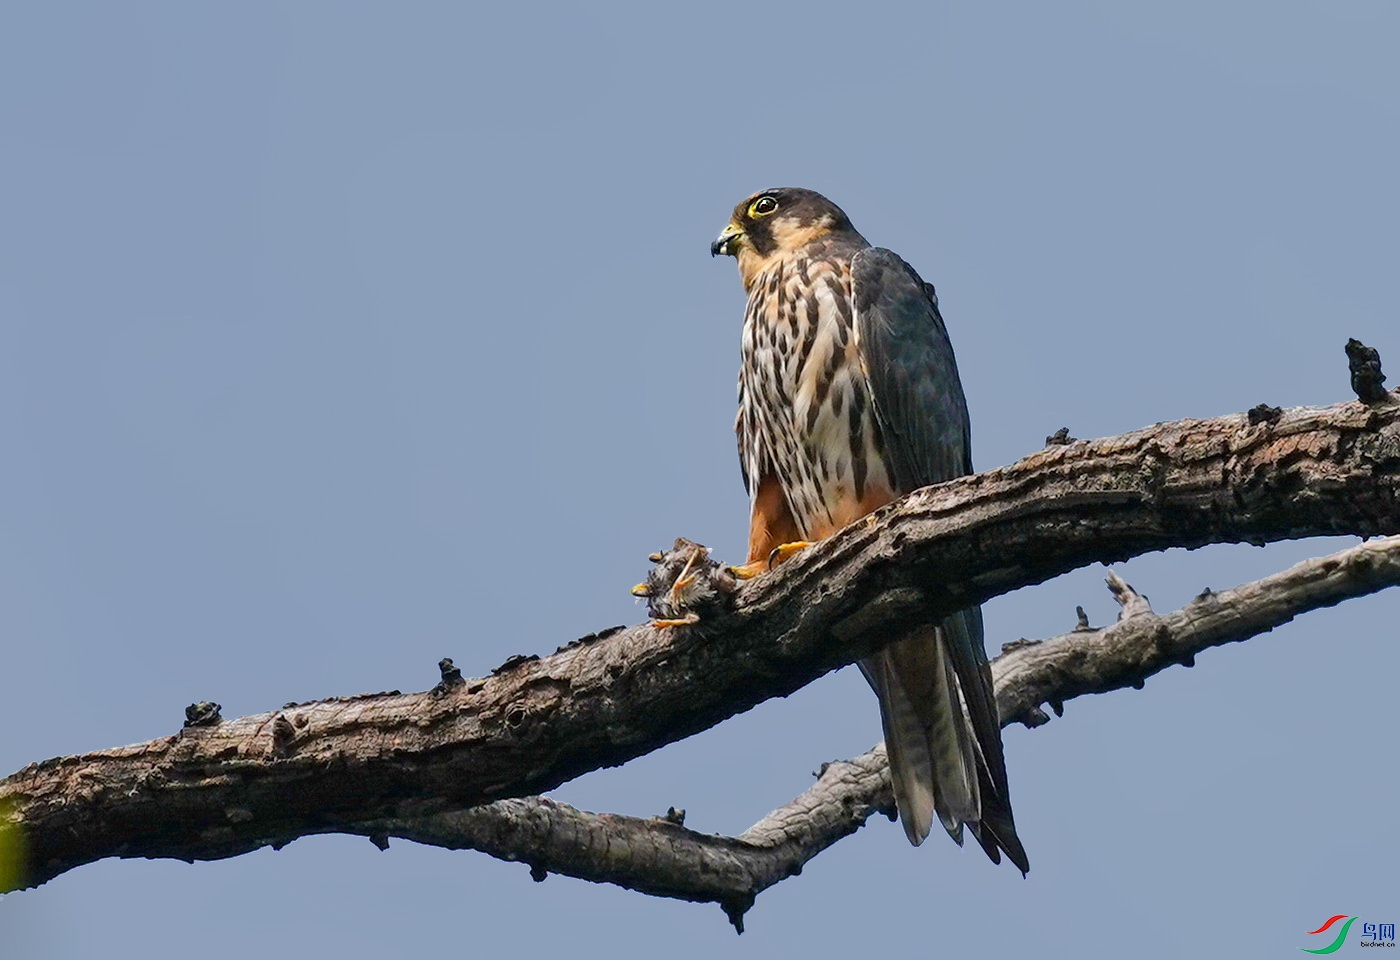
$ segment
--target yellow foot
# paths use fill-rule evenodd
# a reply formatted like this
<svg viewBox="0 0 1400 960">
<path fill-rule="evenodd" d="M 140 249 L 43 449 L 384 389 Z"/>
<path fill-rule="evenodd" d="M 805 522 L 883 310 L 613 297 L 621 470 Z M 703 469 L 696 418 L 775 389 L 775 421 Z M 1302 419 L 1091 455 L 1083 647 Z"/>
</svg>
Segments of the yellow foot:
<svg viewBox="0 0 1400 960">
<path fill-rule="evenodd" d="M 761 575 L 797 553 L 813 545 L 810 541 L 795 541 L 780 545 L 771 551 L 766 560 L 754 560 L 742 565 L 729 567 L 730 572 L 739 579 L 750 579 Z"/>
<path fill-rule="evenodd" d="M 699 615 L 693 612 L 689 612 L 683 618 L 677 619 L 663 619 L 651 621 L 651 626 L 659 628 L 666 628 L 692 625 L 700 621 Z"/>
<path fill-rule="evenodd" d="M 767 560 L 758 560 L 741 565 L 728 567 L 729 571 L 738 579 L 751 579 L 760 575 L 768 570 L 769 566 Z"/>
<path fill-rule="evenodd" d="M 813 545 L 810 541 L 796 541 L 783 544 L 775 548 L 769 555 L 768 564 L 770 568 L 779 564 L 799 552 Z"/>
</svg>

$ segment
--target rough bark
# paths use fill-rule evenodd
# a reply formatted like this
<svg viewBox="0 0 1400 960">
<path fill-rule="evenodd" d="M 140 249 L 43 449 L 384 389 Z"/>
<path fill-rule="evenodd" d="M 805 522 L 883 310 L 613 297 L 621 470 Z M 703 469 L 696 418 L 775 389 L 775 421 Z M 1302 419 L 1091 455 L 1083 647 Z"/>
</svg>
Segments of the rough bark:
<svg viewBox="0 0 1400 960">
<path fill-rule="evenodd" d="M 504 800 L 467 810 L 357 824 L 350 832 L 382 838 L 394 836 L 454 849 L 474 849 L 504 860 L 528 863 L 537 880 L 549 872 L 618 885 L 653 895 L 720 904 L 741 932 L 743 914 L 761 891 L 801 871 L 805 863 L 839 840 L 857 831 L 874 812 L 893 813 L 893 802 L 883 745 L 855 759 L 824 764 L 815 785 L 735 838 L 684 829 L 684 810 L 651 819 L 585 812 L 543 797 Z M 1322 558 L 1305 561 L 1282 573 L 1221 592 L 1205 591 L 1186 607 L 1166 615 L 1155 615 L 1145 598 L 1110 571 L 1107 583 L 1122 609 L 1118 623 L 1097 630 L 1084 625 L 1051 640 L 1010 642 L 992 664 L 1002 726 L 1017 722 L 1033 728 L 1048 722 L 1042 703 L 1060 714 L 1067 699 L 1142 685 L 1149 676 L 1174 665 L 1193 666 L 1196 655 L 1214 646 L 1250 639 L 1293 620 L 1297 615 L 1400 584 L 1400 537 L 1375 540 Z"/>
<path fill-rule="evenodd" d="M 902 628 L 1097 561 L 1111 561 L 1170 547 L 1336 534 L 1376 535 L 1400 531 L 1400 399 L 1384 394 L 1376 402 L 1165 424 L 1119 437 L 1054 445 L 1011 466 L 918 491 L 738 590 L 690 547 L 665 557 L 657 569 L 687 571 L 679 584 L 653 583 L 653 596 L 674 606 L 699 597 L 698 624 L 666 629 L 645 625 L 584 638 L 543 659 L 515 658 L 482 680 L 463 681 L 445 668 L 443 683 L 429 692 L 336 698 L 226 722 L 207 704 L 179 734 L 142 744 L 34 764 L 0 782 L 3 819 L 22 828 L 29 851 L 26 885 L 38 884 L 74 866 L 109 856 L 219 857 L 412 811 L 414 816 L 540 792 L 594 768 L 615 765 L 711 726 L 872 652 Z"/>
</svg>

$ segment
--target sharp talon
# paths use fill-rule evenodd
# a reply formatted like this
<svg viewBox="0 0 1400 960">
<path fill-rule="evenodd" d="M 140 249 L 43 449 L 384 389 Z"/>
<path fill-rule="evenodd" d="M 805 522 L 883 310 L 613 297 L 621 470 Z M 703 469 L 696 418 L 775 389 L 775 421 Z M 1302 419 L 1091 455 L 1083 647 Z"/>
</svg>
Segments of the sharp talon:
<svg viewBox="0 0 1400 960">
<path fill-rule="evenodd" d="M 729 571 L 738 579 L 751 579 L 769 571 L 774 567 L 797 553 L 813 545 L 810 541 L 795 541 L 779 545 L 771 551 L 766 560 L 754 560 L 742 565 L 728 567 Z"/>
<path fill-rule="evenodd" d="M 699 622 L 700 618 L 698 614 L 690 611 L 684 618 L 678 619 L 671 619 L 653 620 L 651 624 L 653 627 L 662 628 L 676 627 L 692 625 Z"/>
<path fill-rule="evenodd" d="M 788 543 L 782 544 L 775 548 L 769 555 L 767 563 L 769 568 L 773 567 L 812 545 L 810 541 L 795 541 Z"/>
<path fill-rule="evenodd" d="M 652 594 L 646 582 L 642 582 L 631 588 L 630 592 L 633 596 L 640 597 L 648 597 Z"/>
</svg>

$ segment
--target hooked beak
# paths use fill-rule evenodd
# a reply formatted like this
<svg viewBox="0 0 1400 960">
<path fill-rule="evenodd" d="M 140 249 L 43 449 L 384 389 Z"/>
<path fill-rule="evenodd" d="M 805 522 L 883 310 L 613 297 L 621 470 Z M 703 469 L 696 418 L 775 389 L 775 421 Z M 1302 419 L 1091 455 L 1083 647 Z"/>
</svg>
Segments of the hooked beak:
<svg viewBox="0 0 1400 960">
<path fill-rule="evenodd" d="M 710 250 L 712 257 L 720 255 L 737 256 L 737 251 L 735 241 L 745 235 L 741 226 L 731 222 L 711 245 Z"/>
</svg>

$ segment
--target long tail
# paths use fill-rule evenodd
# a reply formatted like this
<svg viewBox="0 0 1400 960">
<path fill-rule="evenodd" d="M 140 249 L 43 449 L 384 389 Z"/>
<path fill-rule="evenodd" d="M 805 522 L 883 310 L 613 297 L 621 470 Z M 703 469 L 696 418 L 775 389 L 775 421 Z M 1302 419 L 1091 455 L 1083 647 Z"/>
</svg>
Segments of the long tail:
<svg viewBox="0 0 1400 960">
<path fill-rule="evenodd" d="M 983 644 L 980 608 L 974 608 L 956 614 L 938 625 L 919 628 L 859 664 L 878 698 L 899 817 L 911 843 L 918 845 L 929 835 L 935 816 L 954 840 L 961 844 L 965 824 L 994 863 L 999 863 L 1002 851 L 1025 874 L 1028 860 L 1014 827 L 997 712 Z"/>
</svg>

